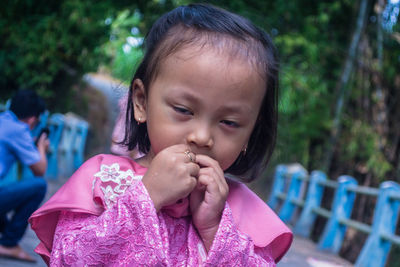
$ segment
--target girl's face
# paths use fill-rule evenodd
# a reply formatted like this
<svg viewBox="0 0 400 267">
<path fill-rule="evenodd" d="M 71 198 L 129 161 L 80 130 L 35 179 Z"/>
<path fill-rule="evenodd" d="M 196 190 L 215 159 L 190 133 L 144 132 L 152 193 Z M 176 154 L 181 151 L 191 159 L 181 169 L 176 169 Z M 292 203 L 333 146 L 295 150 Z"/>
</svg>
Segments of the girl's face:
<svg viewBox="0 0 400 267">
<path fill-rule="evenodd" d="M 151 147 L 149 154 L 144 158 L 144 165 L 148 165 L 156 154 L 165 148 L 177 144 L 187 144 L 193 153 L 206 155 L 218 161 L 222 169 L 225 170 L 230 167 L 239 155 L 246 147 L 256 121 L 265 92 L 265 81 L 251 64 L 245 59 L 234 58 L 227 53 L 217 52 L 212 49 L 202 48 L 201 53 L 186 48 L 179 51 L 169 56 L 162 62 L 157 76 L 151 84 L 147 94 L 140 79 L 135 81 L 133 98 L 135 119 L 142 122 L 146 121 Z"/>
</svg>

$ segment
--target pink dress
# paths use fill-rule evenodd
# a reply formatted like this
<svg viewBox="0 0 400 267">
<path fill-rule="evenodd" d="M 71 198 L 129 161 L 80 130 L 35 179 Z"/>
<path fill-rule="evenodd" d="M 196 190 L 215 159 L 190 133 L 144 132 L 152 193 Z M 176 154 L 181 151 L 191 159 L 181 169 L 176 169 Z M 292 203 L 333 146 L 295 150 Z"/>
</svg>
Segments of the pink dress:
<svg viewBox="0 0 400 267">
<path fill-rule="evenodd" d="M 146 169 L 128 158 L 110 155 L 98 155 L 87 161 L 52 198 L 33 214 L 29 220 L 33 229 L 41 241 L 35 251 L 41 255 L 47 264 L 54 266 L 84 266 L 88 265 L 115 266 L 272 266 L 287 252 L 292 240 L 292 234 L 267 205 L 245 186 L 239 182 L 228 181 L 230 192 L 224 209 L 219 228 L 210 249 L 207 253 L 190 217 L 187 199 L 178 204 L 166 207 L 157 213 L 147 192 L 141 181 Z"/>
</svg>

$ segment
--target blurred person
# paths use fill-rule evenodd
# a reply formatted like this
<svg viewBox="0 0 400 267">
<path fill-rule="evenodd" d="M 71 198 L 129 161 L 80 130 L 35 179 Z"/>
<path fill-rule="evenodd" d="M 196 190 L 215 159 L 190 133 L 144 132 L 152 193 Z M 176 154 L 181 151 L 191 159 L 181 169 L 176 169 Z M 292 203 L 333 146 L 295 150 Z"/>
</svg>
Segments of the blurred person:
<svg viewBox="0 0 400 267">
<path fill-rule="evenodd" d="M 24 177 L 19 181 L 8 184 L 4 184 L 0 185 L 0 257 L 4 257 L 31 262 L 36 261 L 18 245 L 25 232 L 28 222 L 28 218 L 38 207 L 42 201 L 45 195 L 47 187 L 46 181 L 41 177 L 45 174 L 47 167 L 47 163 L 46 152 L 49 146 L 49 142 L 46 135 L 41 135 L 37 141 L 37 147 L 35 143 L 30 131 L 38 124 L 40 114 L 45 111 L 45 102 L 34 91 L 28 90 L 19 90 L 11 100 L 10 109 L 0 113 L 0 181 L 4 178 L 16 162 L 29 166 L 34 175 L 34 179 L 24 179 Z"/>
</svg>

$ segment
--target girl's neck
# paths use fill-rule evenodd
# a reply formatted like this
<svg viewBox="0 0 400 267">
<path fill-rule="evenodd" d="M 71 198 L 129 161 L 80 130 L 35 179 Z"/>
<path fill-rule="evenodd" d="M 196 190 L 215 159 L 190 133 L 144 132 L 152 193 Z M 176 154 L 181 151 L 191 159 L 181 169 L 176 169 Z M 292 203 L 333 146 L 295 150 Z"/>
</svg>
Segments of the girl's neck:
<svg viewBox="0 0 400 267">
<path fill-rule="evenodd" d="M 139 158 L 135 159 L 135 162 L 144 167 L 147 168 L 149 167 L 151 162 L 154 157 L 154 154 L 152 150 L 150 148 L 150 151 L 145 155 Z"/>
</svg>

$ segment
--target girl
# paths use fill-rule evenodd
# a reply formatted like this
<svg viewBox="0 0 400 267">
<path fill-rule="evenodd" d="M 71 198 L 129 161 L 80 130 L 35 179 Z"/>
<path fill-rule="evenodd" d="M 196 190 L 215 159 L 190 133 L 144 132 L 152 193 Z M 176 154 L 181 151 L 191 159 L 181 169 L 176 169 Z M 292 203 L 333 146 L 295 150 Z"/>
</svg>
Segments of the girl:
<svg viewBox="0 0 400 267">
<path fill-rule="evenodd" d="M 116 265 L 129 266 L 141 265 L 154 266 L 273 266 L 289 248 L 292 238 L 291 232 L 268 207 L 245 186 L 234 180 L 251 181 L 269 158 L 275 142 L 277 122 L 277 98 L 278 76 L 275 50 L 268 36 L 244 18 L 212 6 L 199 4 L 179 7 L 163 16 L 155 23 L 146 37 L 145 56 L 132 80 L 127 107 L 125 143 L 130 151 L 136 147 L 144 156 L 134 161 L 130 158 L 108 155 L 99 155 L 87 161 L 49 201 L 32 215 L 30 223 L 41 241 L 36 250 L 48 264 L 56 266 Z M 234 179 L 224 177 L 229 174 Z"/>
</svg>

